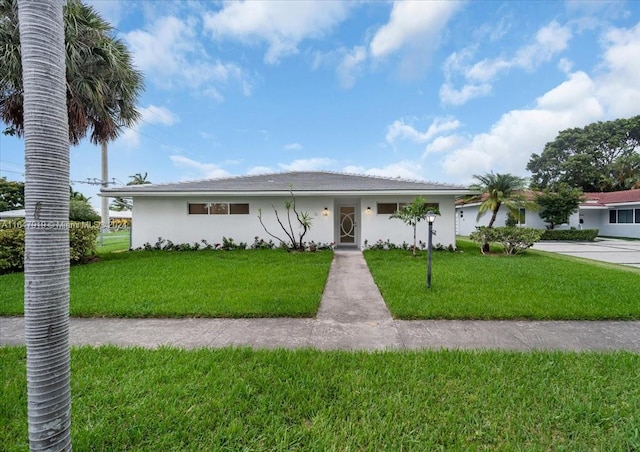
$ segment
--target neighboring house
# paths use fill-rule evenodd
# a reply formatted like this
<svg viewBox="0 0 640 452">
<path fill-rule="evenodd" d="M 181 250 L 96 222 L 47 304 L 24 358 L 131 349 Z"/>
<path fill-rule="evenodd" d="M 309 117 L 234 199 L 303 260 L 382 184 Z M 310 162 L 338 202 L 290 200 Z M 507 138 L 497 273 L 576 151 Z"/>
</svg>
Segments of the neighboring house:
<svg viewBox="0 0 640 452">
<path fill-rule="evenodd" d="M 477 221 L 478 210 L 481 203 L 487 199 L 488 194 L 483 194 L 478 198 L 472 198 L 469 202 L 462 199 L 456 200 L 456 230 L 458 235 L 467 236 L 474 232 L 478 226 L 487 226 L 492 216 L 492 212 L 488 211 Z M 523 227 L 545 229 L 547 225 L 544 220 L 540 217 L 538 212 L 523 208 L 520 208 L 517 225 Z M 494 227 L 506 226 L 508 209 L 503 205 L 499 210 L 496 219 L 494 223 Z M 560 229 L 579 228 L 579 217 L 577 212 L 569 218 L 569 223 L 555 226 L 555 229 Z M 523 191 L 524 198 L 528 201 L 535 201 L 536 192 L 529 190 Z"/>
<path fill-rule="evenodd" d="M 20 209 L 16 210 L 13 210 L 0 212 L 0 220 L 7 219 L 11 219 L 24 218 L 26 214 L 26 213 L 25 209 Z"/>
<path fill-rule="evenodd" d="M 581 203 L 579 213 L 580 223 L 583 229 L 599 229 L 599 235 L 615 237 L 640 238 L 640 189 L 603 193 L 585 193 L 586 201 Z"/>
<path fill-rule="evenodd" d="M 397 219 L 388 218 L 394 211 L 417 196 L 423 196 L 426 202 L 438 207 L 441 214 L 433 226 L 438 233 L 433 242 L 445 245 L 455 245 L 455 197 L 472 193 L 466 187 L 427 182 L 330 172 L 302 171 L 164 184 L 134 185 L 102 189 L 100 196 L 132 198 L 133 204 L 132 247 L 139 247 L 148 242 L 152 244 L 161 238 L 177 243 L 193 243 L 205 240 L 212 244 L 221 243 L 223 237 L 251 245 L 256 237 L 266 240 L 271 239 L 258 221 L 258 212 L 262 211 L 263 221 L 269 231 L 280 238 L 286 238 L 275 217 L 274 206 L 285 226 L 287 224 L 285 204 L 290 199 L 290 189 L 295 194 L 297 211 L 308 212 L 312 218 L 312 227 L 303 240 L 360 249 L 381 240 L 397 244 L 413 242 L 413 229 Z M 427 224 L 418 227 L 418 240 L 427 241 Z M 297 223 L 293 217 L 294 232 L 298 234 Z"/>
<path fill-rule="evenodd" d="M 25 218 L 26 213 L 24 208 L 19 210 L 7 211 L 0 212 L 0 219 L 6 219 Z M 109 216 L 111 220 L 118 219 L 131 219 L 132 217 L 131 211 L 117 211 L 109 210 Z"/>
<path fill-rule="evenodd" d="M 579 210 L 571 216 L 568 224 L 559 225 L 554 229 L 566 229 L 570 228 L 583 229 L 598 229 L 600 236 L 636 238 L 640 238 L 640 189 L 603 193 L 584 193 L 586 200 L 579 205 Z M 456 234 L 466 236 L 472 233 L 477 226 L 486 226 L 491 218 L 491 212 L 487 212 L 480 220 L 476 221 L 479 206 L 483 199 L 470 201 L 456 200 Z M 537 212 L 521 209 L 519 226 L 544 229 L 548 226 L 540 217 Z M 507 218 L 507 210 L 504 206 L 500 208 L 494 226 L 504 226 Z M 535 193 L 527 190 L 525 194 L 528 200 L 535 199 Z"/>
</svg>

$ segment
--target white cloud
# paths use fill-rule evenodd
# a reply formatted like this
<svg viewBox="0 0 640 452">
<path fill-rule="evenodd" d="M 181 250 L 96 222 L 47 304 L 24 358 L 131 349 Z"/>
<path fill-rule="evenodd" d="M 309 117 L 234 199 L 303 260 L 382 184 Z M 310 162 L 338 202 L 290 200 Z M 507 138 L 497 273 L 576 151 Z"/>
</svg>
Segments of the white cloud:
<svg viewBox="0 0 640 452">
<path fill-rule="evenodd" d="M 322 170 L 330 168 L 335 165 L 336 162 L 334 160 L 327 158 L 312 158 L 308 159 L 298 159 L 291 162 L 292 163 L 284 164 L 282 163 L 278 164 L 281 170 L 288 171 L 307 171 Z"/>
<path fill-rule="evenodd" d="M 440 99 L 443 104 L 450 105 L 462 105 L 471 99 L 478 97 L 487 95 L 491 93 L 492 89 L 491 85 L 487 84 L 475 85 L 465 85 L 460 89 L 456 89 L 449 83 L 444 83 L 441 87 L 439 93 Z"/>
<path fill-rule="evenodd" d="M 460 7 L 462 3 L 455 1 L 430 2 L 422 1 L 395 1 L 391 13 L 389 22 L 378 29 L 370 44 L 369 50 L 371 55 L 375 58 L 385 57 L 409 45 L 414 46 L 418 43 L 427 43 L 437 37 L 442 29 L 453 15 Z"/>
<path fill-rule="evenodd" d="M 603 109 L 596 95 L 596 90 L 592 80 L 584 73 L 578 72 L 573 74 L 564 82 L 537 99 L 535 108 L 528 110 L 514 110 L 504 114 L 491 128 L 489 132 L 476 135 L 469 143 L 443 158 L 442 164 L 446 173 L 462 181 L 470 182 L 472 174 L 481 174 L 489 171 L 506 172 L 525 176 L 525 167 L 532 153 L 540 153 L 547 142 L 552 141 L 560 130 L 572 127 L 581 127 L 603 117 Z"/>
<path fill-rule="evenodd" d="M 230 176 L 230 173 L 222 169 L 219 165 L 212 163 L 202 163 L 180 155 L 171 155 L 170 159 L 177 167 L 196 171 L 194 178 L 217 178 Z"/>
<path fill-rule="evenodd" d="M 595 80 L 598 86 L 598 94 L 606 105 L 610 114 L 614 117 L 624 117 L 638 115 L 640 103 L 640 85 L 639 81 L 640 67 L 640 22 L 630 29 L 610 29 L 604 37 L 603 44 L 605 48 L 600 73 Z"/>
<path fill-rule="evenodd" d="M 385 177 L 421 180 L 423 179 L 422 174 L 422 167 L 420 163 L 412 161 L 401 161 L 381 167 L 366 168 L 362 166 L 347 166 L 343 168 L 344 172 L 367 175 Z"/>
<path fill-rule="evenodd" d="M 351 88 L 355 83 L 357 75 L 361 72 L 363 63 L 365 62 L 367 56 L 365 47 L 361 46 L 355 46 L 351 51 L 346 53 L 336 70 L 340 83 L 343 88 Z"/>
<path fill-rule="evenodd" d="M 146 125 L 154 125 L 158 124 L 166 126 L 171 126 L 180 121 L 176 115 L 166 108 L 160 106 L 150 105 L 147 107 L 143 107 L 138 109 L 141 115 L 140 119 L 133 127 L 125 129 L 120 138 L 128 147 L 132 148 L 138 146 L 140 142 L 140 135 L 139 130 Z"/>
<path fill-rule="evenodd" d="M 238 1 L 236 2 L 226 2 L 221 10 L 215 13 L 207 13 L 204 17 L 205 28 L 216 38 L 235 38 L 245 42 L 263 41 L 268 43 L 268 49 L 264 58 L 267 63 L 276 64 L 285 56 L 297 53 L 299 43 L 308 38 L 319 38 L 325 35 L 336 25 L 345 19 L 352 4 L 348 2 L 330 1 L 280 1 L 258 2 Z"/>
<path fill-rule="evenodd" d="M 507 69 L 511 66 L 511 63 L 503 59 L 500 58 L 492 60 L 486 59 L 475 64 L 466 72 L 465 77 L 469 80 L 477 82 L 486 82 L 491 80 L 500 72 Z"/>
<path fill-rule="evenodd" d="M 257 166 L 249 169 L 246 174 L 249 175 L 256 175 L 267 174 L 275 172 L 274 168 L 263 166 Z"/>
<path fill-rule="evenodd" d="M 458 135 L 451 135 L 447 136 L 438 137 L 428 144 L 423 155 L 424 159 L 428 153 L 435 153 L 449 151 L 453 149 L 457 148 L 463 145 L 468 140 Z"/>
<path fill-rule="evenodd" d="M 491 82 L 500 74 L 513 68 L 518 68 L 530 71 L 547 62 L 567 48 L 569 40 L 573 37 L 570 28 L 553 21 L 538 30 L 532 43 L 522 46 L 509 59 L 503 56 L 496 58 L 487 58 L 470 65 L 474 50 L 470 48 L 452 53 L 445 61 L 443 68 L 445 80 L 440 89 L 440 101 L 446 105 L 462 105 L 474 98 L 489 95 L 492 91 Z M 464 80 L 462 88 L 456 88 L 453 81 L 457 77 Z M 567 68 L 566 62 L 562 67 Z"/>
<path fill-rule="evenodd" d="M 240 67 L 234 63 L 227 63 L 211 58 L 200 44 L 196 31 L 198 24 L 196 19 L 180 19 L 169 15 L 159 19 L 150 26 L 148 30 L 135 30 L 125 34 L 124 38 L 134 57 L 134 64 L 140 69 L 157 85 L 166 89 L 182 89 L 187 88 L 198 91 L 219 101 L 223 100 L 218 87 L 231 83 L 237 83 L 244 95 L 251 95 L 251 83 Z"/>
<path fill-rule="evenodd" d="M 549 61 L 552 57 L 566 49 L 568 42 L 572 36 L 571 30 L 567 27 L 559 24 L 554 21 L 549 24 L 538 31 L 534 42 L 521 48 L 517 51 L 512 64 L 519 67 L 529 70 L 533 69 L 543 62 Z"/>
<path fill-rule="evenodd" d="M 415 129 L 412 125 L 408 124 L 406 119 L 397 120 L 387 127 L 386 141 L 393 145 L 397 140 L 404 139 L 418 143 L 425 143 L 429 141 L 439 134 L 456 129 L 460 127 L 460 123 L 457 119 L 450 117 L 435 118 L 425 132 L 421 132 Z"/>
<path fill-rule="evenodd" d="M 284 148 L 286 150 L 298 151 L 303 149 L 303 146 L 300 144 L 296 142 L 292 143 L 290 143 L 285 145 Z"/>
</svg>

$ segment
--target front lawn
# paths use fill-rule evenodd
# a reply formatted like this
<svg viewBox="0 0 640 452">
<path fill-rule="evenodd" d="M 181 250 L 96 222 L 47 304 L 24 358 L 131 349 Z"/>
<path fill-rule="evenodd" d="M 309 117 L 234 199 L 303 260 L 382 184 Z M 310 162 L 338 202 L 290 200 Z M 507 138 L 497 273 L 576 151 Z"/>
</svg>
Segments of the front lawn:
<svg viewBox="0 0 640 452">
<path fill-rule="evenodd" d="M 458 241 L 459 252 L 434 251 L 432 289 L 426 290 L 426 253 L 422 251 L 419 257 L 413 258 L 410 252 L 401 250 L 384 251 L 370 250 L 363 252 L 374 279 L 394 317 L 406 319 L 634 319 L 640 319 L 640 271 L 546 253 L 530 251 L 523 255 L 505 256 L 501 254 L 481 255 L 478 246 L 466 241 Z"/>
<path fill-rule="evenodd" d="M 174 349 L 152 350 L 84 347 L 72 349 L 72 434 L 75 450 L 393 450 L 638 450 L 640 446 L 640 372 L 640 355 L 631 353 L 485 352 L 442 351 L 366 353 L 235 349 L 182 351 Z M 25 348 L 0 348 L 0 369 L 2 373 L 0 423 L 0 443 L 6 451 L 28 451 L 26 409 Z"/>
<path fill-rule="evenodd" d="M 282 250 L 246 250 L 242 251 L 140 251 L 102 254 L 99 262 L 89 264 L 72 266 L 70 274 L 71 297 L 70 302 L 70 315 L 78 317 L 311 317 L 316 314 L 328 274 L 333 253 L 328 251 L 312 253 L 287 253 Z M 21 315 L 23 311 L 23 273 L 0 275 L 0 315 Z"/>
</svg>

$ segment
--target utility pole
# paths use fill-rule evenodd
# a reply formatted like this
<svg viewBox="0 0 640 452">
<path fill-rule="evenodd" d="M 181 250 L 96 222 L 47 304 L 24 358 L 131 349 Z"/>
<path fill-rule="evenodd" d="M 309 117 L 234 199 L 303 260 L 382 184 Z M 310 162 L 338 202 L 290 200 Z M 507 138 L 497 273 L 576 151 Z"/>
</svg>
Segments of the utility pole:
<svg viewBox="0 0 640 452">
<path fill-rule="evenodd" d="M 100 238 L 101 245 L 103 238 L 103 234 L 109 232 L 110 221 L 109 216 L 109 198 L 105 196 L 101 198 L 101 215 Z M 104 189 L 108 187 L 108 150 L 106 141 L 101 143 L 101 185 Z"/>
</svg>

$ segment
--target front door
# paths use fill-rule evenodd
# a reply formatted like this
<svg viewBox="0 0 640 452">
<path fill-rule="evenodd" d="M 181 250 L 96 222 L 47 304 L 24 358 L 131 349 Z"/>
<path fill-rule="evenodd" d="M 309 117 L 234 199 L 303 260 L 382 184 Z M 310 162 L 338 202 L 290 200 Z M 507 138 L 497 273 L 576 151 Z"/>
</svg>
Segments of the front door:
<svg viewBox="0 0 640 452">
<path fill-rule="evenodd" d="M 356 208 L 352 204 L 347 206 L 339 206 L 339 245 L 349 245 L 356 246 Z"/>
</svg>

